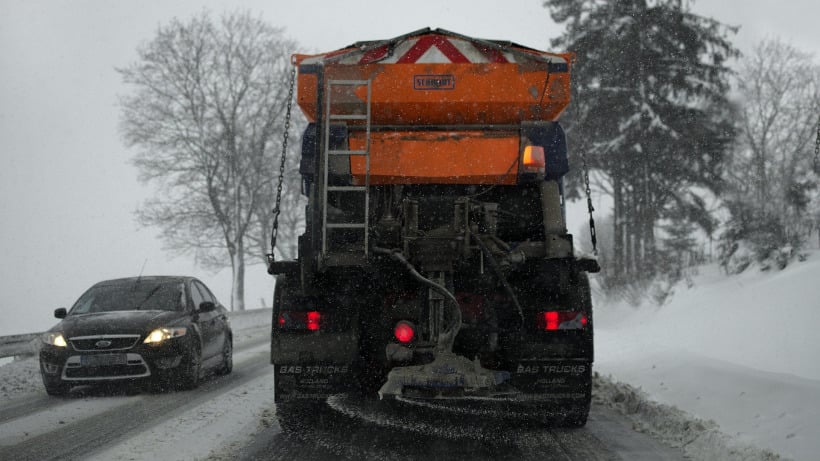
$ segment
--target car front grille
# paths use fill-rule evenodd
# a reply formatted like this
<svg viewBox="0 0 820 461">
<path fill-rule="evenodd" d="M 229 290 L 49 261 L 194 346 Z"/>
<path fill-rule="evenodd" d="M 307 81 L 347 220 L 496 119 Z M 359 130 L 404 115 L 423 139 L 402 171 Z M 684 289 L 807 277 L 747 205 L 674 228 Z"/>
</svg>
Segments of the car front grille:
<svg viewBox="0 0 820 461">
<path fill-rule="evenodd" d="M 140 337 L 139 335 L 96 335 L 94 336 L 82 336 L 69 338 L 69 341 L 74 349 L 78 351 L 104 351 L 127 350 L 135 346 Z"/>
<path fill-rule="evenodd" d="M 138 366 L 126 365 L 120 365 L 100 367 L 89 367 L 67 368 L 65 372 L 65 378 L 70 379 L 109 379 L 128 378 L 146 376 L 148 372 L 147 366 L 143 364 Z"/>
<path fill-rule="evenodd" d="M 150 369 L 141 355 L 132 353 L 125 354 L 97 354 L 89 356 L 82 356 L 76 355 L 68 358 L 63 370 L 62 379 L 71 381 L 110 380 L 147 377 L 151 375 Z"/>
</svg>

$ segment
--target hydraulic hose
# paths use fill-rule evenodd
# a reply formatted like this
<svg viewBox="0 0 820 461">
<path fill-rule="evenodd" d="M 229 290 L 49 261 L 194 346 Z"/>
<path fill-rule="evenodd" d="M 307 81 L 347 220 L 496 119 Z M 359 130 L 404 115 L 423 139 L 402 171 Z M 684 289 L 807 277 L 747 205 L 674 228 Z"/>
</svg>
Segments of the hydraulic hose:
<svg viewBox="0 0 820 461">
<path fill-rule="evenodd" d="M 491 267 L 501 282 L 505 290 L 510 297 L 518 312 L 520 317 L 522 328 L 525 323 L 525 321 L 522 308 L 511 286 L 502 272 L 497 262 L 487 246 L 477 234 L 470 234 L 479 246 L 489 262 Z"/>
<path fill-rule="evenodd" d="M 453 328 L 446 329 L 442 332 L 439 338 L 439 345 L 447 351 L 451 351 L 456 336 L 461 328 L 462 318 L 461 310 L 457 300 L 453 294 L 445 287 L 425 277 L 417 271 L 413 265 L 397 251 L 378 247 L 373 247 L 373 252 L 386 255 L 403 264 L 414 278 L 423 284 L 433 289 L 441 294 L 450 301 L 453 321 Z"/>
</svg>

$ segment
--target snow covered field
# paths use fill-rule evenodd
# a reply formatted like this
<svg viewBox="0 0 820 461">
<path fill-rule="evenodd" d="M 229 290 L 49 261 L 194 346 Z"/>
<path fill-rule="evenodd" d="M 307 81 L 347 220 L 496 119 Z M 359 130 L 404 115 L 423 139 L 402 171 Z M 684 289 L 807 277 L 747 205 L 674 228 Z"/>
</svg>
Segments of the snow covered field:
<svg viewBox="0 0 820 461">
<path fill-rule="evenodd" d="M 725 277 L 716 266 L 701 267 L 692 288 L 680 284 L 670 302 L 662 307 L 596 303 L 596 366 L 595 404 L 614 408 L 629 416 L 635 427 L 683 449 L 691 459 L 774 460 L 779 456 L 800 460 L 816 460 L 820 449 L 820 376 L 820 282 L 820 252 L 812 252 L 806 262 L 796 262 L 780 272 L 760 272 L 753 268 L 740 276 Z M 272 380 L 267 372 L 205 404 L 185 409 L 162 426 L 155 426 L 99 453 L 97 459 L 154 459 L 171 447 L 186 447 L 185 453 L 195 458 L 226 459 L 254 433 L 273 423 Z M 232 319 L 237 345 L 260 343 L 235 354 L 237 364 L 266 355 L 270 310 L 233 314 Z M 32 358 L 0 366 L 0 403 L 44 393 L 37 369 L 37 361 Z M 105 411 L 110 398 L 66 402 L 65 406 L 92 406 L 94 411 Z M 224 424 L 208 425 L 215 415 Z M 35 430 L 16 424 L 13 430 Z"/>
<path fill-rule="evenodd" d="M 702 267 L 693 287 L 679 286 L 671 302 L 660 308 L 650 306 L 634 307 L 623 304 L 596 304 L 596 370 L 603 375 L 640 389 L 654 402 L 678 407 L 694 417 L 713 422 L 739 446 L 745 444 L 769 449 L 785 457 L 800 460 L 816 460 L 820 454 L 820 290 L 820 253 L 814 251 L 805 262 L 796 262 L 780 272 L 761 272 L 753 267 L 740 275 L 727 277 L 715 266 Z M 696 447 L 686 452 L 699 459 Z M 738 459 L 747 459 L 741 450 Z"/>
</svg>

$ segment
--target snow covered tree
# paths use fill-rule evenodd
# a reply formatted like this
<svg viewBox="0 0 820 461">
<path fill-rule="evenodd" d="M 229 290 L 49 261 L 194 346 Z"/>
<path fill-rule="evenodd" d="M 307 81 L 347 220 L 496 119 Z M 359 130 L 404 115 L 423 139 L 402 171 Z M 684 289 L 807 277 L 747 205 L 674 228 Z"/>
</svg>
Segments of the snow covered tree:
<svg viewBox="0 0 820 461">
<path fill-rule="evenodd" d="M 658 222 L 677 210 L 696 210 L 704 192 L 719 189 L 724 154 L 734 135 L 727 96 L 729 71 L 725 62 L 738 53 L 726 38 L 732 31 L 716 21 L 693 14 L 678 0 L 546 0 L 545 4 L 556 22 L 567 25 L 564 34 L 553 41 L 553 46 L 576 52 L 577 61 L 573 69 L 573 103 L 565 118 L 574 156 L 584 152 L 591 166 L 602 174 L 614 201 L 612 262 L 603 271 L 613 286 L 635 280 L 651 278 L 656 272 L 656 230 Z"/>
<path fill-rule="evenodd" d="M 133 92 L 121 98 L 122 114 L 121 125 L 126 144 L 141 148 L 133 160 L 139 171 L 141 180 L 159 185 L 157 195 L 137 211 L 140 224 L 160 227 L 166 248 L 176 252 L 194 254 L 199 262 L 210 268 L 231 267 L 233 276 L 231 307 L 244 310 L 244 273 L 248 254 L 256 254 L 262 263 L 266 239 L 254 246 L 248 235 L 258 235 L 260 223 L 269 219 L 273 202 L 271 185 L 278 178 L 279 141 L 282 137 L 290 68 L 289 53 L 296 46 L 283 36 L 281 31 L 246 13 L 227 14 L 215 21 L 205 12 L 185 22 L 175 19 L 158 29 L 156 36 L 138 49 L 138 61 L 119 71 Z"/>
<path fill-rule="evenodd" d="M 761 41 L 741 63 L 737 81 L 740 110 L 738 124 L 739 138 L 727 172 L 728 193 L 726 199 L 731 216 L 722 244 L 722 259 L 726 267 L 742 268 L 746 266 L 728 262 L 729 258 L 750 258 L 762 261 L 774 256 L 778 266 L 786 265 L 790 251 L 782 249 L 800 247 L 820 221 L 820 200 L 817 193 L 819 172 L 812 172 L 818 117 L 820 113 L 820 69 L 811 56 L 777 39 Z"/>
</svg>

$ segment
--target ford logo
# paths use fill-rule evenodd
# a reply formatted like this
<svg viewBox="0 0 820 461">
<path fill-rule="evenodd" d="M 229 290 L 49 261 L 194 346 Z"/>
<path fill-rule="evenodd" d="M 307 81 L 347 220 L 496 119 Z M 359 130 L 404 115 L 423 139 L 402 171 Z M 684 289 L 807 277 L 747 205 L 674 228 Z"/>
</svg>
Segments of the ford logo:
<svg viewBox="0 0 820 461">
<path fill-rule="evenodd" d="M 109 347 L 112 343 L 111 341 L 107 340 L 100 340 L 95 343 L 95 346 L 98 348 L 105 348 Z"/>
</svg>

